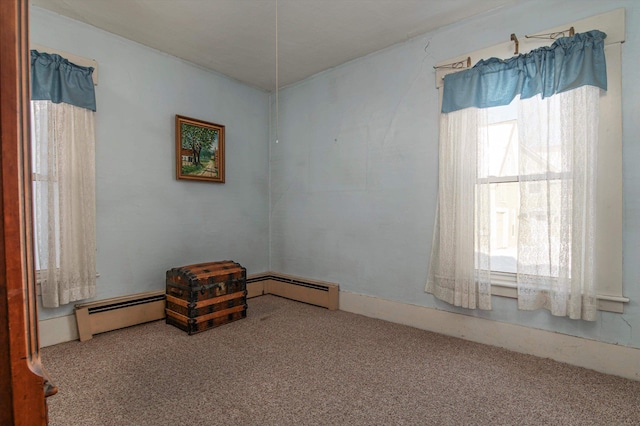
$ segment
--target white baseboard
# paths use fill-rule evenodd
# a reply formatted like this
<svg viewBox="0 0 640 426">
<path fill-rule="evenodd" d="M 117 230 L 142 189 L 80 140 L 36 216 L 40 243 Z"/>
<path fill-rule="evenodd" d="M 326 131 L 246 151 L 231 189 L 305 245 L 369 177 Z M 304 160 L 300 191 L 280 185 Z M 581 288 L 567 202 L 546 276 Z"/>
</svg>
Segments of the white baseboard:
<svg viewBox="0 0 640 426">
<path fill-rule="evenodd" d="M 344 291 L 340 291 L 339 309 L 345 311 L 414 327 L 476 342 L 504 348 L 513 351 L 550 359 L 593 370 L 634 380 L 640 380 L 640 349 L 606 343 L 553 332 L 463 315 Z"/>
<path fill-rule="evenodd" d="M 70 341 L 77 340 L 79 339 L 75 315 L 68 315 L 39 321 L 39 333 L 40 347 L 46 347 Z"/>
</svg>

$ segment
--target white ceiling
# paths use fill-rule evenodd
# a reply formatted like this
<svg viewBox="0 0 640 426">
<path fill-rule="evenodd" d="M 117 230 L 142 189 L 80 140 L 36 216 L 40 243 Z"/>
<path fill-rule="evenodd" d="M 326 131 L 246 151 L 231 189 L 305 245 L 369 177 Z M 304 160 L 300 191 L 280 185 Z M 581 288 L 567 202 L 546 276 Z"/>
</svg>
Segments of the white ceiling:
<svg viewBox="0 0 640 426">
<path fill-rule="evenodd" d="M 86 23 L 226 75 L 243 82 L 269 91 L 275 89 L 276 17 L 276 0 L 32 0 L 32 4 Z M 457 21 L 502 6 L 515 3 L 520 0 L 277 0 L 279 87 L 294 83 L 319 72 Z"/>
</svg>

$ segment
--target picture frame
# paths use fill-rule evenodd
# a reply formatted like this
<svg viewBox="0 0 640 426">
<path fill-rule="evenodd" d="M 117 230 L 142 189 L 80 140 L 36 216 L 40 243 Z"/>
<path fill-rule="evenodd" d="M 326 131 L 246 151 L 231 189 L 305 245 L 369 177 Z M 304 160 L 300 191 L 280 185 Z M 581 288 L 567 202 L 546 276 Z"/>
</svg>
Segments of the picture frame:
<svg viewBox="0 0 640 426">
<path fill-rule="evenodd" d="M 179 115 L 175 116 L 176 159 L 176 179 L 181 179 L 221 183 L 225 183 L 225 126 Z"/>
</svg>

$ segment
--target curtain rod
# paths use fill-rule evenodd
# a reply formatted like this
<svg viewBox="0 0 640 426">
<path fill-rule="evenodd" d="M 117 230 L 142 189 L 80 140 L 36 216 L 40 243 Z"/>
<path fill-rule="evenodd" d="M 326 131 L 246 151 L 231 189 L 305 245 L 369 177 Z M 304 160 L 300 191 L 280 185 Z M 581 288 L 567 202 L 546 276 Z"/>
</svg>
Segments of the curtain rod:
<svg viewBox="0 0 640 426">
<path fill-rule="evenodd" d="M 470 68 L 471 66 L 471 58 L 467 57 L 466 61 L 464 60 L 438 66 L 433 66 L 434 69 L 453 69 Z"/>
<path fill-rule="evenodd" d="M 575 30 L 573 26 L 568 29 L 556 32 L 536 34 L 530 35 L 525 35 L 525 38 L 529 39 L 533 38 L 542 39 L 555 39 L 559 37 L 564 37 L 566 32 L 568 32 L 570 37 L 575 35 Z M 435 70 L 442 69 L 454 69 L 471 68 L 471 58 L 467 57 L 466 61 L 462 60 L 460 61 L 433 67 Z M 519 41 L 515 33 L 510 34 L 510 41 L 513 41 L 515 44 L 515 55 L 519 54 Z"/>
<path fill-rule="evenodd" d="M 574 36 L 575 31 L 573 26 L 568 29 L 556 32 L 545 33 L 530 35 L 523 36 L 528 39 L 549 39 L 554 40 L 560 37 L 565 37 L 565 32 L 569 32 L 569 36 Z M 514 55 L 519 55 L 519 41 L 515 33 L 510 34 L 510 41 L 513 41 L 515 44 L 515 50 Z"/>
<path fill-rule="evenodd" d="M 525 38 L 529 38 L 550 39 L 555 39 L 562 36 L 563 37 L 565 36 L 565 32 L 568 32 L 570 37 L 575 35 L 575 31 L 573 26 L 568 29 L 557 32 L 529 35 L 525 35 Z"/>
</svg>

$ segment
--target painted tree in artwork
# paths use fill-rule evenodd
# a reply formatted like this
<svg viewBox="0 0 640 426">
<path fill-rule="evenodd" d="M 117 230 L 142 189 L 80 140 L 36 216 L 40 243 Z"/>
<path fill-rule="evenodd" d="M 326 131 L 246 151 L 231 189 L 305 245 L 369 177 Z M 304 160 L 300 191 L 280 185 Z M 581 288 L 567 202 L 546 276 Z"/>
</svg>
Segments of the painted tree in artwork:
<svg viewBox="0 0 640 426">
<path fill-rule="evenodd" d="M 204 127 L 197 126 L 187 123 L 181 123 L 182 144 L 182 148 L 192 150 L 192 163 L 194 166 L 198 166 L 202 165 L 200 159 L 203 151 L 211 153 L 215 142 L 218 136 L 218 130 Z"/>
</svg>

